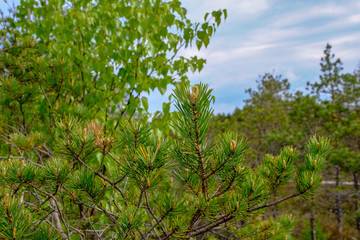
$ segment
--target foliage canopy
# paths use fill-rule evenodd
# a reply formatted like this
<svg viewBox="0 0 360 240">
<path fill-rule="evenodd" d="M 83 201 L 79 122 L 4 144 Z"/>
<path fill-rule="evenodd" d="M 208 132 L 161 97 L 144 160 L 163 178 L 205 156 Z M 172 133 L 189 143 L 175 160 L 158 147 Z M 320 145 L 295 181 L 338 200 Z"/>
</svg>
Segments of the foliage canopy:
<svg viewBox="0 0 360 240">
<path fill-rule="evenodd" d="M 178 1 L 143 0 L 105 1 L 76 0 L 71 1 L 22 1 L 13 15 L 1 20 L 0 82 L 1 156 L 1 171 L 0 238 L 13 239 L 87 239 L 106 238 L 131 239 L 135 238 L 152 239 L 191 238 L 205 235 L 234 234 L 239 237 L 260 235 L 280 239 L 288 235 L 292 227 L 291 216 L 264 220 L 259 219 L 264 209 L 297 196 L 306 198 L 312 195 L 321 182 L 320 173 L 329 150 L 329 140 L 312 136 L 308 143 L 303 165 L 295 166 L 300 160 L 299 151 L 287 146 L 277 155 L 265 155 L 257 168 L 246 166 L 244 155 L 248 149 L 247 139 L 230 132 L 220 135 L 217 141 L 211 142 L 206 139 L 213 111 L 210 106 L 213 98 L 207 85 L 200 84 L 190 89 L 186 75 L 189 70 L 200 71 L 205 61 L 196 57 L 186 58 L 178 55 L 180 49 L 195 44 L 198 49 L 209 44 L 209 40 L 226 14 L 226 10 L 214 11 L 204 17 L 204 23 L 192 23 L 186 16 L 186 11 Z M 166 138 L 158 134 L 144 116 L 148 108 L 147 98 L 142 95 L 156 89 L 163 93 L 169 84 L 176 85 L 173 96 L 177 110 L 171 122 L 175 137 Z M 273 193 L 291 181 L 295 183 L 294 193 L 280 199 L 273 199 Z M 164 104 L 165 122 L 169 121 L 169 104 Z M 240 220 L 249 222 L 243 227 Z"/>
</svg>

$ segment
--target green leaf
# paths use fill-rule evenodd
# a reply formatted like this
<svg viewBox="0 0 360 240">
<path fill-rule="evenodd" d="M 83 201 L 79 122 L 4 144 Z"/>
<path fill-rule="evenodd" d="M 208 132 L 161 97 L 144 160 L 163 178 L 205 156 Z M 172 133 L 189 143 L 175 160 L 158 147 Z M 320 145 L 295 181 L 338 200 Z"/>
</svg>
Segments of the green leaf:
<svg viewBox="0 0 360 240">
<path fill-rule="evenodd" d="M 227 19 L 227 9 L 223 9 L 224 17 L 224 19 Z"/>
<path fill-rule="evenodd" d="M 165 114 L 170 112 L 170 103 L 165 103 L 164 101 L 163 106 L 163 111 Z"/>
<path fill-rule="evenodd" d="M 210 41 L 209 37 L 206 36 L 203 40 L 205 46 L 207 49 L 208 44 L 209 46 L 209 41 Z"/>
<path fill-rule="evenodd" d="M 207 21 L 207 16 L 208 18 L 209 13 L 206 13 L 204 17 L 204 21 Z"/>
<path fill-rule="evenodd" d="M 205 39 L 207 36 L 206 32 L 204 31 L 198 31 L 197 33 L 197 37 L 201 40 Z"/>
<path fill-rule="evenodd" d="M 191 35 L 192 31 L 193 30 L 189 28 L 185 28 L 184 31 L 184 40 L 187 42 L 189 42 Z"/>
<path fill-rule="evenodd" d="M 141 99 L 143 107 L 144 107 L 145 111 L 148 111 L 148 101 L 146 97 L 142 97 Z"/>
<path fill-rule="evenodd" d="M 175 16 L 172 14 L 167 14 L 165 17 L 166 22 L 168 26 L 171 26 L 173 23 L 175 19 Z"/>
<path fill-rule="evenodd" d="M 166 93 L 166 87 L 162 86 L 158 86 L 158 89 L 162 96 L 163 95 Z"/>
<path fill-rule="evenodd" d="M 196 45 L 198 49 L 199 50 L 200 50 L 203 43 L 202 41 L 198 40 L 196 40 Z"/>
<path fill-rule="evenodd" d="M 157 52 L 157 49 L 155 45 L 150 42 L 149 44 L 150 52 L 153 56 L 155 56 Z"/>
</svg>

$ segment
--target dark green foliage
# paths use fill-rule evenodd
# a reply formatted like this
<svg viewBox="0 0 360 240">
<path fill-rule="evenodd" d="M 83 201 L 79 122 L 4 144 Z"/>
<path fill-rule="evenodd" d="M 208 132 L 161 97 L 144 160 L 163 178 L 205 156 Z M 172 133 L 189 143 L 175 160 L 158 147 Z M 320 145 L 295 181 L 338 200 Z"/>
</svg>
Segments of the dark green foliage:
<svg viewBox="0 0 360 240">
<path fill-rule="evenodd" d="M 41 172 L 40 173 L 41 170 L 37 168 L 34 164 L 30 163 L 25 165 L 25 160 L 13 159 L 11 160 L 6 161 L 8 162 L 2 162 L 1 167 L 2 165 L 3 172 L 2 174 L 4 183 L 9 185 L 20 184 L 24 183 L 25 184 L 31 183 L 39 179 Z"/>
<path fill-rule="evenodd" d="M 58 240 L 62 239 L 58 232 L 54 231 L 49 227 L 44 224 L 41 224 L 38 230 L 38 231 L 35 232 L 33 236 L 33 239 L 42 240 Z"/>
<path fill-rule="evenodd" d="M 94 172 L 90 170 L 85 168 L 81 168 L 81 169 L 73 173 L 73 175 L 71 176 L 69 185 L 70 189 L 81 191 L 85 193 L 84 195 L 90 197 L 92 202 L 97 203 L 98 199 L 102 197 L 102 195 L 106 189 L 104 187 L 104 183 L 103 185 L 99 178 L 95 178 L 95 174 Z"/>
<path fill-rule="evenodd" d="M 44 177 L 48 182 L 46 183 L 51 184 L 61 185 L 63 184 L 67 181 L 69 173 L 70 173 L 70 166 L 69 162 L 65 161 L 61 161 L 60 159 L 52 158 L 45 163 L 45 166 L 43 170 Z"/>
<path fill-rule="evenodd" d="M 0 237 L 3 239 L 38 239 L 42 240 L 53 239 L 61 239 L 60 235 L 55 231 L 53 231 L 42 223 L 40 222 L 34 221 L 33 217 L 30 211 L 25 207 L 23 203 L 16 199 L 9 197 L 9 194 L 6 194 L 4 198 L 0 204 Z"/>
<path fill-rule="evenodd" d="M 245 239 L 250 239 L 254 240 L 261 239 L 275 239 L 279 240 L 284 239 L 284 235 L 287 236 L 285 232 L 291 232 L 294 226 L 294 222 L 292 218 L 289 216 L 282 216 L 277 219 L 270 219 L 266 221 L 258 222 L 256 223 L 258 224 L 250 225 L 246 226 L 243 230 L 240 230 L 240 236 Z M 248 232 L 252 232 L 252 234 L 247 234 Z M 289 236 L 288 239 L 292 239 Z"/>
<path fill-rule="evenodd" d="M 28 215 L 35 221 L 45 220 L 49 210 L 47 206 L 39 203 L 49 201 L 51 207 L 56 209 L 59 223 L 55 227 L 56 231 L 71 239 L 85 228 L 103 236 L 126 239 L 139 237 L 144 238 L 159 236 L 163 238 L 193 237 L 209 233 L 217 234 L 216 228 L 227 222 L 233 223 L 234 228 L 224 228 L 240 237 L 246 231 L 237 224 L 238 220 L 249 220 L 248 234 L 266 234 L 263 236 L 288 236 L 292 220 L 286 217 L 277 220 L 269 219 L 262 224 L 254 220 L 262 214 L 264 209 L 296 196 L 311 197 L 321 180 L 320 172 L 329 149 L 328 140 L 314 137 L 310 139 L 304 165 L 298 168 L 294 165 L 299 159 L 299 153 L 288 146 L 277 156 L 267 155 L 259 168 L 250 168 L 244 164 L 248 143 L 244 138 L 230 132 L 221 135 L 218 141 L 207 143 L 206 136 L 212 112 L 210 105 L 212 97 L 211 92 L 206 85 L 202 84 L 194 87 L 191 93 L 189 85 L 181 84 L 173 91 L 178 111 L 172 124 L 178 137 L 174 140 L 157 138 L 149 123 L 128 121 L 121 124 L 121 131 L 114 137 L 106 136 L 101 124 L 70 119 L 66 122 L 61 121 L 57 122 L 56 158 L 47 159 L 44 166 L 23 160 L 10 160 L 3 165 L 2 185 L 10 189 L 17 189 L 15 195 L 21 195 L 27 202 Z M 272 193 L 293 179 L 297 184 L 298 191 L 282 199 L 272 199 Z M 78 230 L 70 233 L 69 228 Z M 77 214 L 76 206 L 80 207 Z"/>
<path fill-rule="evenodd" d="M 330 233 L 326 232 L 324 232 L 322 225 L 320 222 L 321 221 L 316 221 L 315 225 L 316 239 L 319 240 L 326 240 L 330 237 Z M 307 222 L 303 230 L 301 231 L 302 235 L 301 239 L 304 240 L 312 240 L 311 235 L 311 229 L 308 223 Z"/>
<path fill-rule="evenodd" d="M 20 203 L 15 199 L 9 197 L 9 194 L 6 194 L 0 204 L 0 229 L 1 227 L 0 237 L 6 239 L 26 239 L 30 238 L 33 233 L 31 230 L 32 222 L 30 211 L 24 207 L 24 205 Z"/>
<path fill-rule="evenodd" d="M 292 134 L 287 134 L 292 130 L 289 119 L 289 106 L 290 102 L 289 83 L 287 79 L 283 79 L 281 75 L 275 76 L 267 72 L 258 80 L 256 89 L 248 89 L 245 91 L 251 95 L 249 99 L 245 100 L 245 106 L 241 109 L 236 109 L 232 115 L 224 116 L 216 116 L 212 123 L 212 127 L 209 134 L 215 136 L 230 129 L 243 134 L 251 140 L 250 143 L 251 148 L 249 154 L 253 164 L 259 165 L 265 153 L 276 154 L 284 147 L 288 145 L 293 145 L 297 146 L 298 142 L 294 138 Z M 305 140 L 300 146 L 306 142 Z"/>
<path fill-rule="evenodd" d="M 247 90 L 250 96 L 243 108 L 236 109 L 232 114 L 215 116 L 211 124 L 209 139 L 216 138 L 218 134 L 224 133 L 231 129 L 248 138 L 252 149 L 246 155 L 251 166 L 259 166 L 264 177 L 270 182 L 275 182 L 278 178 L 286 180 L 292 176 L 280 174 L 288 164 L 281 163 L 287 158 L 281 156 L 291 148 L 286 148 L 281 152 L 283 146 L 292 145 L 299 158 L 291 159 L 298 167 L 295 183 L 303 182 L 295 186 L 298 193 L 304 193 L 303 197 L 309 198 L 306 193 L 314 194 L 313 190 L 307 190 L 311 185 L 320 186 L 322 180 L 317 178 L 316 171 L 326 170 L 326 179 L 335 182 L 335 187 L 326 186 L 330 183 L 323 183 L 322 195 L 318 200 L 315 196 L 315 202 L 321 202 L 313 209 L 316 217 L 321 214 L 323 218 L 337 217 L 333 224 L 338 226 L 337 230 L 332 226 L 332 237 L 339 238 L 342 234 L 355 235 L 354 231 L 360 232 L 360 219 L 355 213 L 359 211 L 359 184 L 358 180 L 359 164 L 359 96 L 360 77 L 358 69 L 351 73 L 343 73 L 342 63 L 331 51 L 331 46 L 327 45 L 321 63 L 322 74 L 317 82 L 309 84 L 311 92 L 305 93 L 298 91 L 291 95 L 289 91 L 289 83 L 280 77 L 269 74 L 265 74 L 258 83 L 256 90 Z M 330 138 L 332 148 L 331 152 L 322 152 L 313 139 L 306 145 L 308 138 L 315 135 Z M 276 215 L 285 211 L 280 207 L 274 207 L 268 214 Z M 280 190 L 280 194 L 274 190 L 273 194 L 279 197 L 283 197 L 287 190 Z M 342 181 L 352 182 L 352 186 L 341 186 Z M 341 228 L 342 224 L 352 231 L 344 233 Z M 324 161 L 325 154 L 329 156 L 329 161 Z M 262 166 L 264 164 L 271 166 L 271 170 Z M 303 217 L 301 210 L 297 210 L 298 215 Z M 303 161 L 299 159 L 304 159 L 304 166 L 299 166 Z M 286 206 L 292 210 L 294 206 Z M 315 209 L 321 209 L 320 214 Z M 273 156 L 280 152 L 280 156 Z M 267 152 L 271 155 L 263 154 Z"/>
<path fill-rule="evenodd" d="M 318 94 L 327 94 L 328 98 L 330 94 L 330 98 L 332 103 L 339 101 L 342 89 L 341 90 L 342 77 L 340 73 L 343 69 L 341 60 L 339 58 L 335 59 L 335 54 L 331 53 L 331 45 L 327 44 L 324 52 L 325 56 L 321 58 L 321 62 L 320 64 L 323 75 L 320 76 L 320 81 L 313 84 L 308 83 L 311 87 L 312 91 Z"/>
</svg>

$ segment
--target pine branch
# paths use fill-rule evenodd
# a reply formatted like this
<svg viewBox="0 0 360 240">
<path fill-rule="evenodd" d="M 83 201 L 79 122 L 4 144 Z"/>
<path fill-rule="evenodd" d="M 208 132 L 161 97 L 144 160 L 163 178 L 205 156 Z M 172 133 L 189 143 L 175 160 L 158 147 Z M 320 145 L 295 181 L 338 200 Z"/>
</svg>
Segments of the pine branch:
<svg viewBox="0 0 360 240">
<path fill-rule="evenodd" d="M 232 214 L 228 214 L 222 218 L 210 224 L 206 225 L 200 227 L 199 230 L 195 231 L 190 234 L 188 234 L 188 237 L 194 237 L 207 232 L 212 229 L 220 225 L 229 221 L 235 217 Z"/>
<path fill-rule="evenodd" d="M 181 158 L 187 165 L 188 166 L 189 166 L 191 170 L 193 170 L 201 179 L 202 175 L 193 165 L 192 167 L 191 163 L 183 156 L 183 153 L 179 151 L 179 153 L 181 157 Z"/>
<path fill-rule="evenodd" d="M 215 169 L 214 169 L 209 173 L 205 176 L 205 180 L 207 179 L 216 173 L 224 167 L 228 159 L 226 157 L 222 163 L 222 164 Z"/>
<path fill-rule="evenodd" d="M 275 205 L 292 198 L 299 196 L 301 194 L 295 193 L 293 194 L 288 196 L 284 198 L 283 198 L 271 203 L 262 205 L 251 209 L 247 211 L 250 212 L 251 212 L 265 208 L 267 208 L 271 206 Z"/>
<path fill-rule="evenodd" d="M 58 201 L 57 200 L 53 195 L 42 190 L 37 187 L 31 183 L 26 183 L 28 184 L 32 187 L 45 195 L 46 195 L 52 199 L 54 204 L 55 205 L 60 216 L 61 221 L 62 221 L 66 229 L 66 233 L 68 240 L 70 240 L 69 229 L 67 222 L 66 222 L 62 213 L 59 207 Z M 58 224 L 57 229 L 58 230 L 62 233 L 63 233 L 63 231 L 61 225 L 62 224 Z M 54 212 L 54 218 L 55 218 L 57 222 L 61 222 L 58 219 L 56 212 Z"/>
<path fill-rule="evenodd" d="M 147 192 L 145 192 L 145 195 L 146 207 L 151 216 L 153 217 L 156 222 L 160 222 L 160 220 L 158 220 L 150 206 L 150 204 L 148 198 Z M 165 229 L 161 226 L 163 233 L 165 233 Z"/>
<path fill-rule="evenodd" d="M 166 218 L 174 209 L 172 208 L 170 208 L 160 219 L 156 221 L 156 223 L 152 225 L 148 231 L 146 232 L 145 237 L 148 236 L 151 231 Z"/>
<path fill-rule="evenodd" d="M 125 198 L 120 188 L 113 182 L 105 176 L 97 171 L 96 171 L 85 163 L 82 159 L 75 154 L 74 154 L 70 148 L 67 148 L 75 158 L 82 164 L 87 168 L 93 172 L 98 176 L 107 182 L 111 185 L 120 193 L 123 198 L 124 200 Z"/>
<path fill-rule="evenodd" d="M 202 186 L 202 191 L 204 198 L 206 198 L 207 192 L 207 188 L 206 175 L 203 163 L 203 158 L 200 147 L 199 142 L 199 135 L 197 123 L 197 119 L 196 104 L 196 97 L 195 100 L 192 104 L 192 110 L 194 127 L 195 135 L 195 150 L 198 157 L 200 167 Z"/>
<path fill-rule="evenodd" d="M 236 178 L 236 172 L 235 168 L 233 168 L 234 174 L 229 183 L 227 187 L 225 188 L 220 192 L 217 191 L 221 189 L 223 185 L 219 186 L 218 190 L 214 192 L 213 197 L 214 198 L 221 196 L 223 194 L 229 190 L 232 186 Z"/>
</svg>

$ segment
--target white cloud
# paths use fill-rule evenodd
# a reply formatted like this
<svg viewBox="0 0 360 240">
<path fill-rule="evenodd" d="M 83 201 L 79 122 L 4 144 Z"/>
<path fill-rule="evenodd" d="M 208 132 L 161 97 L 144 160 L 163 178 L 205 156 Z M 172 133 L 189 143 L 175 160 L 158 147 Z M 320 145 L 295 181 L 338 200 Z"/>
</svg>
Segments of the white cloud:
<svg viewBox="0 0 360 240">
<path fill-rule="evenodd" d="M 347 44 L 351 42 L 358 42 L 360 38 L 360 33 L 354 33 L 356 34 L 351 34 L 338 37 L 332 38 L 331 41 L 332 44 L 337 45 Z"/>
<path fill-rule="evenodd" d="M 308 8 L 298 9 L 294 11 L 290 11 L 289 13 L 282 14 L 277 17 L 275 17 L 274 21 L 269 24 L 275 27 L 285 27 L 289 26 L 303 23 L 310 20 L 328 17 L 332 18 L 346 14 L 349 9 L 344 6 L 338 4 L 330 3 L 324 4 L 315 6 Z"/>
<path fill-rule="evenodd" d="M 199 58 L 207 58 L 206 50 L 197 51 L 199 50 L 194 46 L 195 47 L 185 49 L 181 49 L 178 54 L 185 57 L 185 58 L 189 58 L 195 56 L 197 56 Z"/>
<path fill-rule="evenodd" d="M 201 81 L 209 84 L 213 88 L 216 99 L 215 112 L 232 112 L 235 106 L 242 106 L 242 100 L 248 96 L 243 92 L 245 88 L 255 87 L 259 75 L 275 70 L 274 74 L 280 74 L 289 79 L 294 90 L 304 90 L 307 81 L 316 81 L 320 73 L 319 63 L 325 46 L 328 41 L 333 47 L 333 53 L 343 61 L 346 72 L 352 72 L 359 62 L 360 42 L 360 32 L 358 26 L 360 22 L 360 1 L 356 0 L 342 2 L 333 0 L 297 2 L 293 4 L 286 2 L 286 6 L 281 5 L 285 0 L 248 1 L 234 0 L 219 1 L 211 0 L 186 0 L 187 6 L 196 6 L 189 11 L 202 17 L 206 11 L 227 7 L 229 12 L 229 20 L 219 27 L 208 48 L 200 51 L 192 49 L 183 52 L 187 57 L 197 55 L 208 60 L 201 74 L 190 74 L 190 79 L 192 83 Z M 249 11 L 241 14 L 245 8 Z M 255 2 L 260 3 L 260 6 L 255 6 Z M 231 19 L 231 12 L 236 15 Z"/>
<path fill-rule="evenodd" d="M 276 45 L 274 44 L 258 44 L 260 45 L 245 46 L 237 48 L 232 51 L 233 55 L 237 57 L 242 57 L 253 56 L 253 55 L 263 51 L 270 48 L 276 47 Z"/>
<path fill-rule="evenodd" d="M 260 13 L 269 8 L 269 2 L 266 0 L 224 0 L 220 1 L 216 0 L 203 0 L 204 4 L 209 6 L 210 9 L 222 8 L 226 8 L 229 12 L 238 15 L 236 14 L 247 15 L 251 15 Z"/>
<path fill-rule="evenodd" d="M 233 19 L 254 17 L 260 14 L 269 8 L 270 5 L 269 0 L 221 0 L 223 1 L 215 0 L 183 0 L 182 2 L 185 7 L 189 10 L 189 15 L 191 19 L 198 21 L 202 20 L 205 13 L 215 10 L 223 9 L 227 9 L 229 18 Z"/>
<path fill-rule="evenodd" d="M 359 23 L 360 21 L 360 14 L 355 14 L 348 17 L 348 22 L 351 23 Z"/>
<path fill-rule="evenodd" d="M 238 59 L 245 59 L 248 57 L 252 57 L 259 55 L 267 49 L 273 48 L 278 45 L 272 44 L 263 44 L 255 45 L 241 44 L 243 45 L 238 47 L 234 46 L 234 48 L 223 49 L 204 49 L 199 51 L 192 49 L 187 49 L 182 52 L 183 56 L 190 57 L 196 55 L 203 58 L 207 59 L 209 65 L 215 64 L 217 65 L 222 64 L 237 60 Z"/>
<path fill-rule="evenodd" d="M 326 43 L 330 43 L 333 47 L 332 52 L 336 54 L 336 57 L 346 61 L 355 61 L 360 59 L 359 53 L 360 51 L 360 45 L 358 40 L 360 39 L 360 33 L 351 33 L 341 36 L 334 36 L 329 38 L 325 40 L 319 41 L 314 42 L 304 43 L 294 48 L 294 58 L 304 62 L 308 61 L 312 62 L 315 61 L 319 62 L 321 57 L 323 56 L 323 50 L 325 47 Z"/>
<path fill-rule="evenodd" d="M 302 36 L 306 31 L 303 27 L 285 28 L 276 28 L 269 26 L 265 26 L 256 29 L 249 33 L 248 36 L 249 40 L 248 41 L 254 44 L 274 43 L 275 42 L 279 43 L 280 42 L 278 41 L 283 42 L 288 39 L 293 39 Z"/>
</svg>

